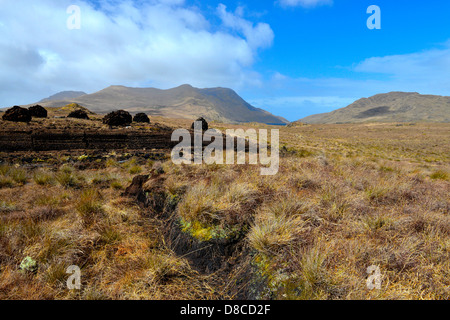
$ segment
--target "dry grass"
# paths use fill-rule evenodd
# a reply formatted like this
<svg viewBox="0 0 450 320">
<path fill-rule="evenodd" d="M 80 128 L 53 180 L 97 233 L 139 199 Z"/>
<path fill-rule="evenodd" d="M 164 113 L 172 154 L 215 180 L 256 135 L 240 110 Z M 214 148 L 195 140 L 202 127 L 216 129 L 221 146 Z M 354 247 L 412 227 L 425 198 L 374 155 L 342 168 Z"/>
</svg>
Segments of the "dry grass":
<svg viewBox="0 0 450 320">
<path fill-rule="evenodd" d="M 45 162 L 46 167 L 24 165 L 19 162 L 0 165 L 0 299 L 228 299 L 242 296 L 271 299 L 450 299 L 450 237 L 449 126 L 438 124 L 399 125 L 372 125 L 354 125 L 304 126 L 296 128 L 280 128 L 280 143 L 285 145 L 277 176 L 261 176 L 257 165 L 175 165 L 168 161 L 160 163 L 130 155 L 119 159 L 120 154 L 110 154 L 101 161 L 79 170 L 78 163 L 89 164 L 90 159 L 76 160 L 81 154 L 67 159 L 61 156 Z M 240 243 L 221 258 L 226 265 L 211 273 L 199 272 L 185 254 L 177 254 L 168 243 L 171 222 L 179 223 L 181 231 L 192 239 L 194 244 Z M 149 173 L 152 168 L 161 174 L 161 185 L 149 181 L 147 198 L 157 186 L 163 196 L 162 215 L 155 215 L 155 208 L 144 208 L 120 195 L 136 173 Z M 64 272 L 69 265 L 79 265 L 82 272 L 82 290 L 68 290 L 65 285 L 68 275 Z M 366 286 L 367 266 L 379 266 L 382 276 L 382 289 L 370 290 Z M 36 274 L 20 273 L 17 267 L 27 255 L 39 262 Z"/>
</svg>

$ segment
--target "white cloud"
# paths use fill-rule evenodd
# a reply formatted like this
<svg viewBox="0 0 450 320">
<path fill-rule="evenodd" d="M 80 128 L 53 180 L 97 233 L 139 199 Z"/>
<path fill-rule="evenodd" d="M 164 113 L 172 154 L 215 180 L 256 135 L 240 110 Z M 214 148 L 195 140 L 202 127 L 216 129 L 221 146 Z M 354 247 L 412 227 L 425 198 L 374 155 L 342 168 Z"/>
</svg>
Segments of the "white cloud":
<svg viewBox="0 0 450 320">
<path fill-rule="evenodd" d="M 259 97 L 253 92 L 253 97 L 249 99 L 256 106 L 263 108 L 276 114 L 282 114 L 290 120 L 298 119 L 307 115 L 329 111 L 346 106 L 359 98 L 368 97 L 376 94 L 394 91 L 417 92 L 423 94 L 450 95 L 450 41 L 446 41 L 441 47 L 408 54 L 369 58 L 356 64 L 350 69 L 354 73 L 347 77 L 329 77 L 313 78 L 299 77 L 295 78 L 275 72 L 269 80 L 264 84 L 264 91 L 258 93 Z"/>
<path fill-rule="evenodd" d="M 249 21 L 242 18 L 243 12 L 243 7 L 238 7 L 235 14 L 227 11 L 225 5 L 219 4 L 217 9 L 218 13 L 222 20 L 224 25 L 242 33 L 245 37 L 252 48 L 263 48 L 271 46 L 274 38 L 274 34 L 272 30 L 268 24 L 264 23 L 259 23 L 255 26 Z"/>
<path fill-rule="evenodd" d="M 264 90 L 252 95 L 248 100 L 256 106 L 276 114 L 280 114 L 292 121 L 312 114 L 326 112 L 344 107 L 360 98 L 393 91 L 418 92 L 422 94 L 450 95 L 450 40 L 442 45 L 442 47 L 409 54 L 372 57 L 355 64 L 351 69 L 354 73 L 347 78 L 341 77 L 328 77 L 314 78 L 298 77 L 294 78 L 277 72 L 264 84 Z"/>
<path fill-rule="evenodd" d="M 81 9 L 81 30 L 69 30 L 66 26 L 67 15 L 66 10 L 74 1 L 64 0 L 20 1 L 2 0 L 0 15 L 0 85 L 0 107 L 29 103 L 61 90 L 81 90 L 92 92 L 113 84 L 140 86 L 170 87 L 186 83 L 201 87 L 218 86 L 238 87 L 260 82 L 260 76 L 251 69 L 259 49 L 270 47 L 274 35 L 269 25 L 262 23 L 255 24 L 242 17 L 243 12 L 240 8 L 234 13 L 228 12 L 222 4 L 216 9 L 222 24 L 218 29 L 210 25 L 208 18 L 198 8 L 185 6 L 183 0 L 154 0 L 142 5 L 137 1 L 118 2 L 114 0 L 93 4 L 85 0 L 75 2 Z"/>
<path fill-rule="evenodd" d="M 331 5 L 333 2 L 333 0 L 279 0 L 280 5 L 284 7 L 294 7 L 301 6 L 307 8 L 314 7 L 322 5 Z"/>
<path fill-rule="evenodd" d="M 358 72 L 383 74 L 391 78 L 385 82 L 398 89 L 438 94 L 444 92 L 450 95 L 450 41 L 444 44 L 443 48 L 426 50 L 419 52 L 408 54 L 369 58 L 357 64 L 353 69 Z"/>
</svg>

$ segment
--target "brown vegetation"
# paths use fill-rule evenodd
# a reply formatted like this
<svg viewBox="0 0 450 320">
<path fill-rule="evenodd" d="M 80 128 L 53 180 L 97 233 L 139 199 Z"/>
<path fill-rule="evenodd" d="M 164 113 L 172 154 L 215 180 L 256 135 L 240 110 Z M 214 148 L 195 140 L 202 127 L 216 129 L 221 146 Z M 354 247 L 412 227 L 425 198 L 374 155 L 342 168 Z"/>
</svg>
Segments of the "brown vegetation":
<svg viewBox="0 0 450 320">
<path fill-rule="evenodd" d="M 258 165 L 175 165 L 169 160 L 151 153 L 118 151 L 98 155 L 72 152 L 28 153 L 35 161 L 23 162 L 23 155 L 1 154 L 0 177 L 0 299 L 227 299 L 246 298 L 269 299 L 450 299 L 450 195 L 449 167 L 450 126 L 445 124 L 424 124 L 410 125 L 381 124 L 377 125 L 307 125 L 280 129 L 281 160 L 279 174 L 261 177 Z M 82 290 L 67 290 L 65 269 L 71 265 L 79 265 L 82 275 Z M 366 288 L 367 266 L 378 265 L 382 275 L 381 290 Z M 33 274 L 19 271 L 20 262 L 28 256 L 38 262 L 37 272 Z M 124 190 L 134 179 L 135 187 Z"/>
</svg>

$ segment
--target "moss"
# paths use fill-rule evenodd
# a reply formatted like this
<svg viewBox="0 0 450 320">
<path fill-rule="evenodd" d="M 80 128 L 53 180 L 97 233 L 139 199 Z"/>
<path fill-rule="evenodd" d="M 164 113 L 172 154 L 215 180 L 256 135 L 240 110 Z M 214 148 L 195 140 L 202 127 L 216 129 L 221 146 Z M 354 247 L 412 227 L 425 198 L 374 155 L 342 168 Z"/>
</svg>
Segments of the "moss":
<svg viewBox="0 0 450 320">
<path fill-rule="evenodd" d="M 90 157 L 87 155 L 82 155 L 78 157 L 77 160 L 79 161 L 83 161 L 88 159 Z"/>
<path fill-rule="evenodd" d="M 299 276 L 283 271 L 286 268 L 281 267 L 280 264 L 275 262 L 272 257 L 270 257 L 264 254 L 258 253 L 253 258 L 251 264 L 256 271 L 253 280 L 253 285 L 260 289 L 254 293 L 257 299 L 277 299 L 290 300 L 299 299 L 299 295 L 301 294 L 300 288 L 301 286 Z"/>
<path fill-rule="evenodd" d="M 38 265 L 36 261 L 31 258 L 32 257 L 27 256 L 21 261 L 20 266 L 19 265 L 20 270 L 32 273 L 36 273 L 38 268 Z"/>
<path fill-rule="evenodd" d="M 194 238 L 200 241 L 207 241 L 221 239 L 229 239 L 238 238 L 243 232 L 242 228 L 240 227 L 225 228 L 221 226 L 209 226 L 199 221 L 190 222 L 180 218 L 180 223 L 182 231 L 189 234 Z"/>
</svg>

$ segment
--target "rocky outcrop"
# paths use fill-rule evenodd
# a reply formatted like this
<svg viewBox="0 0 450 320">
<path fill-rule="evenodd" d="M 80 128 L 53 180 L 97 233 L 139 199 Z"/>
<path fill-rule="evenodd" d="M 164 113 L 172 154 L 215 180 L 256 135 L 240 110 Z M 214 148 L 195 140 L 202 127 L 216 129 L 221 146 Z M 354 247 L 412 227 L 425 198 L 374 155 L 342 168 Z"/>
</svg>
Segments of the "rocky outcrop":
<svg viewBox="0 0 450 320">
<path fill-rule="evenodd" d="M 15 107 L 8 109 L 2 117 L 2 119 L 6 121 L 21 122 L 30 122 L 32 119 L 31 113 L 28 109 L 17 106 L 13 106 Z"/>
<path fill-rule="evenodd" d="M 131 114 L 128 112 L 123 110 L 120 110 L 109 113 L 103 119 L 103 123 L 108 125 L 111 126 L 129 126 L 132 122 L 133 120 Z"/>
</svg>

